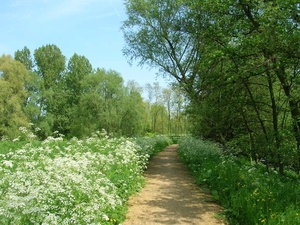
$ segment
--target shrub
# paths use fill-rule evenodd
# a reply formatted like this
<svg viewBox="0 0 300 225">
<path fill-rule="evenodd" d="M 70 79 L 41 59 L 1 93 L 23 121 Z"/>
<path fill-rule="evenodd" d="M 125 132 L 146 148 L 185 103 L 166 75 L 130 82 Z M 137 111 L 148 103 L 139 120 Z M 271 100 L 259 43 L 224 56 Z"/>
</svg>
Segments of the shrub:
<svg viewBox="0 0 300 225">
<path fill-rule="evenodd" d="M 230 155 L 224 154 L 218 146 L 214 143 L 193 138 L 188 138 L 180 142 L 179 153 L 183 161 L 188 165 L 198 184 L 205 185 L 211 190 L 212 194 L 215 198 L 224 208 L 225 213 L 232 224 L 254 225 L 255 224 L 298 224 L 300 207 L 300 179 L 290 175 L 283 177 L 279 175 L 276 170 L 270 168 L 268 172 L 263 164 L 258 164 Z"/>
</svg>

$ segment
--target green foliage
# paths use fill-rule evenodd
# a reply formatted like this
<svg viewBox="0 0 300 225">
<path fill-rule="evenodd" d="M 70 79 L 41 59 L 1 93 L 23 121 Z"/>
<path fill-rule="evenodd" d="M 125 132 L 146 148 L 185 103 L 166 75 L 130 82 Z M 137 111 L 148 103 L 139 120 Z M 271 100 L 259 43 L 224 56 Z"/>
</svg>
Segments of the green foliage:
<svg viewBox="0 0 300 225">
<path fill-rule="evenodd" d="M 120 122 L 120 132 L 123 136 L 127 136 L 131 137 L 135 136 L 144 135 L 146 125 L 145 116 L 146 112 L 146 108 L 141 95 L 141 89 L 138 84 L 133 81 L 130 81 L 125 87 L 125 93 L 124 98 L 122 102 L 123 113 Z"/>
<path fill-rule="evenodd" d="M 60 49 L 55 45 L 46 45 L 39 48 L 34 51 L 34 57 L 37 68 L 37 72 L 44 80 L 44 87 L 46 90 L 50 89 L 55 90 L 63 76 L 64 75 L 66 59 L 63 55 Z"/>
<path fill-rule="evenodd" d="M 143 127 L 139 125 L 143 123 L 145 111 L 142 100 L 141 94 L 133 89 L 129 90 L 124 86 L 122 77 L 115 71 L 111 70 L 107 71 L 103 69 L 96 69 L 98 70 L 86 77 L 81 81 L 82 89 L 82 94 L 75 112 L 76 118 L 71 126 L 71 133 L 77 136 L 79 135 L 83 136 L 100 129 L 105 129 L 109 133 L 113 133 L 117 135 L 121 135 L 130 136 L 142 133 Z M 82 126 L 82 129 L 77 129 Z"/>
<path fill-rule="evenodd" d="M 150 88 L 154 90 L 155 102 L 145 101 L 142 97 L 142 88 L 135 81 L 130 81 L 125 86 L 123 79 L 119 73 L 115 70 L 93 69 L 88 59 L 75 53 L 69 60 L 66 67 L 66 59 L 58 47 L 52 44 L 43 46 L 35 50 L 32 57 L 30 51 L 26 46 L 21 50 L 16 51 L 14 58 L 24 64 L 29 72 L 29 79 L 25 81 L 26 99 L 22 106 L 28 121 L 32 123 L 40 129 L 37 137 L 44 139 L 56 131 L 64 135 L 69 138 L 76 137 L 81 138 L 89 136 L 94 132 L 98 130 L 104 129 L 110 134 L 114 134 L 115 137 L 120 136 L 132 137 L 142 135 L 149 131 L 157 134 L 185 132 L 186 117 L 183 114 L 184 99 L 178 88 L 168 89 L 163 90 L 157 82 Z M 17 127 L 13 127 L 11 132 L 17 134 Z"/>
<path fill-rule="evenodd" d="M 14 152 L 18 149 L 21 149 L 23 145 L 24 146 L 27 142 L 28 141 L 15 141 L 5 140 L 1 140 L 0 143 L 0 154 L 6 154 L 10 152 Z"/>
<path fill-rule="evenodd" d="M 161 151 L 166 147 L 173 143 L 172 142 L 167 136 L 159 135 L 154 135 L 156 136 L 146 137 L 139 137 L 134 139 L 134 142 L 141 147 L 142 152 L 146 152 L 147 154 L 150 158 L 152 157 Z"/>
<path fill-rule="evenodd" d="M 67 72 L 65 76 L 65 86 L 68 97 L 68 102 L 67 102 L 69 106 L 77 105 L 82 94 L 83 94 L 82 84 L 83 78 L 91 74 L 93 69 L 92 66 L 87 58 L 83 56 L 80 56 L 76 54 L 74 54 L 70 59 L 68 63 L 67 70 Z"/>
<path fill-rule="evenodd" d="M 6 55 L 2 55 L 0 58 L 0 138 L 6 136 L 11 138 L 15 138 L 19 135 L 18 128 L 21 126 L 27 126 L 29 122 L 23 110 L 23 104 L 25 103 L 27 96 L 25 89 L 25 82 L 29 79 L 28 72 L 24 66 L 19 62 L 15 60 L 10 56 Z"/>
<path fill-rule="evenodd" d="M 174 84 L 169 88 L 162 88 L 157 81 L 152 84 L 146 84 L 145 88 L 147 95 L 146 104 L 147 118 L 148 126 L 146 130 L 149 132 L 157 134 L 182 134 L 187 133 L 187 118 L 185 114 L 186 99 L 183 92 L 178 85 Z"/>
<path fill-rule="evenodd" d="M 214 143 L 209 142 L 193 138 L 186 138 L 180 144 L 179 153 L 183 161 L 188 165 L 198 184 L 204 185 L 208 186 L 216 200 L 221 203 L 228 218 L 233 224 L 298 224 L 300 217 L 298 212 L 300 208 L 300 180 L 296 173 L 290 171 L 285 177 L 279 176 L 278 172 L 272 168 L 267 168 L 261 163 L 250 162 L 244 159 L 233 156 L 224 152 Z"/>
<path fill-rule="evenodd" d="M 285 211 L 276 215 L 271 216 L 271 220 L 270 218 L 267 222 L 266 220 L 266 224 L 271 225 L 275 225 L 296 224 L 300 224 L 300 218 L 299 209 L 297 208 L 291 207 L 287 207 Z"/>
<path fill-rule="evenodd" d="M 26 68 L 29 72 L 30 71 L 33 69 L 33 62 L 30 50 L 25 46 L 22 50 L 17 50 L 14 55 L 14 59 L 21 62 Z"/>
<path fill-rule="evenodd" d="M 40 126 L 43 132 L 44 130 L 43 138 L 47 137 L 49 130 L 54 131 L 58 130 L 62 133 L 65 133 L 63 129 L 65 128 L 68 119 L 65 112 L 66 108 L 65 108 L 67 100 L 66 98 L 66 94 L 64 90 L 64 78 L 66 66 L 66 59 L 59 48 L 55 45 L 46 45 L 39 48 L 34 51 L 34 57 L 36 66 L 36 70 L 37 74 L 41 77 L 43 82 L 41 87 L 40 94 L 41 115 L 40 115 L 43 119 L 43 126 Z"/>
<path fill-rule="evenodd" d="M 0 172 L 1 179 L 0 184 L 0 224 L 6 224 L 93 224 L 119 224 L 125 219 L 126 203 L 130 195 L 141 189 L 144 182 L 143 174 L 150 156 L 163 149 L 169 143 L 166 137 L 141 138 L 137 140 L 122 138 L 108 138 L 107 133 L 103 131 L 94 133 L 91 137 L 81 140 L 74 138 L 68 141 L 64 141 L 61 134 L 56 133 L 41 142 L 0 142 L 1 149 L 0 160 L 1 165 Z M 23 130 L 28 135 L 28 140 L 31 140 L 30 132 Z"/>
<path fill-rule="evenodd" d="M 221 0 L 187 1 L 172 0 L 168 1 L 126 0 L 125 4 L 128 17 L 122 27 L 126 44 L 124 48 L 124 54 L 131 60 L 137 60 L 141 65 L 145 64 L 152 67 L 158 67 L 162 74 L 171 76 L 177 80 L 189 99 L 188 113 L 193 134 L 216 140 L 225 144 L 232 141 L 243 148 L 244 153 L 253 156 L 258 155 L 280 169 L 280 173 L 284 172 L 284 167 L 292 167 L 300 171 L 300 144 L 299 76 L 300 35 L 299 30 L 299 5 L 297 1 L 225 1 Z M 297 160 L 289 163 L 286 157 L 291 152 L 297 152 Z M 286 140 L 282 138 L 287 130 L 292 133 L 293 138 Z M 292 150 L 288 151 L 286 146 L 292 146 Z"/>
</svg>

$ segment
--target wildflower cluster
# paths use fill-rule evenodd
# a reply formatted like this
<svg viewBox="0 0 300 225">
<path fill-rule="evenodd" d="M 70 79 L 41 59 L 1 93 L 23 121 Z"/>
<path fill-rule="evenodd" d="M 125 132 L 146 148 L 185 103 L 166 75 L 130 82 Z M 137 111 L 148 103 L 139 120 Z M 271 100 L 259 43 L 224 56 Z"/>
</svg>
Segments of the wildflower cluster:
<svg viewBox="0 0 300 225">
<path fill-rule="evenodd" d="M 249 160 L 225 154 L 213 143 L 193 138 L 188 138 L 180 142 L 179 153 L 184 162 L 188 165 L 197 182 L 202 185 L 206 185 L 211 191 L 214 198 L 220 202 L 224 208 L 225 212 L 232 224 L 266 224 L 270 225 L 285 224 L 300 224 L 300 217 L 298 212 L 300 211 L 300 180 L 295 175 L 291 175 L 282 177 L 278 175 L 277 171 L 271 168 L 266 169 L 266 165 L 253 163 Z"/>
<path fill-rule="evenodd" d="M 149 157 L 146 149 L 144 154 L 143 149 L 134 142 L 124 138 L 110 139 L 102 132 L 84 140 L 79 140 L 75 138 L 69 141 L 64 141 L 62 136 L 58 134 L 53 137 L 49 137 L 38 145 L 34 146 L 30 143 L 12 152 L 0 155 L 0 224 L 46 224 L 50 225 L 59 224 L 119 224 L 124 218 L 124 211 L 125 203 L 131 194 L 142 187 L 144 179 L 142 175 Z M 23 133 L 27 131 L 22 129 Z"/>
</svg>

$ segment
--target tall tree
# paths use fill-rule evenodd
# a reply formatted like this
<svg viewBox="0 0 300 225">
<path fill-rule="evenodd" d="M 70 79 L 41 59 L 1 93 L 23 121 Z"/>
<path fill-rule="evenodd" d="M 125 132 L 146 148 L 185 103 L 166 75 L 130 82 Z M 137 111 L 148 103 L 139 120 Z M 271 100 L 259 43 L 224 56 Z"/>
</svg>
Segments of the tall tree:
<svg viewBox="0 0 300 225">
<path fill-rule="evenodd" d="M 21 62 L 26 67 L 28 71 L 32 71 L 34 66 L 34 65 L 30 50 L 25 46 L 22 50 L 17 50 L 14 55 L 15 60 L 17 60 Z"/>
<path fill-rule="evenodd" d="M 0 137 L 7 136 L 12 138 L 19 135 L 18 127 L 27 127 L 29 122 L 23 110 L 23 105 L 26 100 L 27 96 L 25 89 L 25 83 L 29 76 L 25 66 L 21 63 L 15 60 L 9 55 L 2 55 L 0 58 Z"/>
<path fill-rule="evenodd" d="M 171 133 L 176 135 L 181 134 L 186 134 L 190 132 L 188 129 L 190 121 L 188 121 L 186 111 L 186 107 L 188 102 L 184 92 L 180 87 L 179 85 L 173 84 L 170 90 L 171 90 L 171 97 L 170 101 L 171 111 Z"/>
<path fill-rule="evenodd" d="M 167 126 L 168 134 L 172 133 L 171 132 L 171 93 L 172 93 L 170 89 L 164 88 L 162 92 L 162 96 L 163 100 L 164 103 L 166 108 L 168 117 Z"/>
<path fill-rule="evenodd" d="M 15 59 L 15 60 L 19 61 L 26 67 L 29 72 L 29 79 L 26 80 L 25 87 L 27 94 L 27 99 L 24 105 L 24 111 L 27 117 L 30 121 L 32 123 L 36 126 L 39 126 L 39 121 L 41 113 L 41 110 L 39 106 L 41 104 L 39 103 L 41 99 L 40 96 L 43 85 L 43 78 L 38 75 L 34 70 L 34 64 L 32 56 L 30 51 L 26 46 L 21 50 L 17 50 L 14 55 Z"/>
<path fill-rule="evenodd" d="M 45 45 L 35 50 L 34 53 L 35 62 L 37 67 L 37 72 L 44 80 L 44 86 L 46 90 L 55 89 L 55 88 L 62 79 L 64 75 L 66 65 L 66 59 L 59 48 L 55 45 Z"/>
<path fill-rule="evenodd" d="M 121 133 L 126 136 L 131 136 L 140 135 L 144 134 L 147 126 L 146 113 L 146 106 L 143 101 L 143 99 L 141 95 L 142 91 L 142 89 L 137 83 L 133 81 L 129 81 L 125 87 L 125 95 L 123 100 L 121 104 L 122 104 L 122 109 L 120 113 L 122 116 L 121 115 L 120 127 Z"/>
<path fill-rule="evenodd" d="M 71 129 L 76 120 L 78 116 L 79 108 L 78 110 L 80 99 L 83 93 L 82 83 L 85 77 L 91 74 L 93 70 L 92 66 L 89 61 L 85 56 L 81 56 L 75 53 L 68 62 L 67 69 L 64 79 L 64 85 L 63 90 L 66 97 L 66 102 L 63 113 L 67 119 L 64 126 L 65 133 L 70 135 Z"/>
<path fill-rule="evenodd" d="M 76 136 L 78 136 L 78 131 L 82 131 L 82 135 L 87 135 L 98 130 L 105 129 L 109 133 L 118 133 L 120 125 L 120 119 L 122 115 L 122 101 L 124 97 L 124 91 L 123 80 L 119 73 L 115 71 L 111 70 L 107 71 L 104 69 L 100 69 L 98 68 L 95 72 L 88 76 L 85 76 L 82 82 L 83 92 L 79 102 L 78 113 L 79 116 L 77 121 L 74 122 L 72 129 Z"/>
<path fill-rule="evenodd" d="M 86 76 L 91 74 L 93 69 L 92 66 L 89 61 L 85 56 L 80 56 L 75 53 L 70 59 L 68 63 L 66 77 L 65 75 L 66 88 L 68 93 L 69 99 L 69 104 L 74 104 L 74 105 L 78 104 L 78 102 L 82 93 L 82 90 L 81 83 L 85 76 Z"/>
<path fill-rule="evenodd" d="M 138 60 L 140 66 L 146 64 L 152 67 L 158 67 L 161 73 L 168 76 L 170 75 L 183 85 L 183 86 L 191 95 L 196 95 L 198 91 L 195 86 L 198 79 L 200 55 L 202 45 L 198 40 L 198 36 L 193 33 L 186 32 L 195 24 L 194 18 L 190 16 L 190 8 L 182 4 L 182 1 L 171 0 L 163 1 L 155 0 L 151 1 L 143 0 L 127 0 L 125 2 L 128 18 L 123 24 L 122 28 L 124 35 L 126 45 L 123 51 L 130 61 L 134 60 Z"/>
<path fill-rule="evenodd" d="M 161 115 L 161 113 L 165 112 L 162 96 L 162 88 L 159 84 L 158 82 L 154 82 L 153 84 L 147 83 L 145 87 L 146 90 L 148 95 L 148 100 L 147 104 L 148 104 L 147 110 L 149 119 L 150 119 L 151 125 L 149 129 L 149 131 L 156 133 L 164 133 L 165 132 L 161 130 L 161 128 L 159 132 L 157 126 L 159 118 Z M 161 121 L 164 126 L 164 122 L 166 121 Z M 162 117 L 163 120 L 166 118 Z"/>
<path fill-rule="evenodd" d="M 274 162 L 280 164 L 285 161 L 286 149 L 294 149 L 288 153 L 295 154 L 295 148 L 298 153 L 298 167 L 300 171 L 300 148 L 299 97 L 298 92 L 300 44 L 299 20 L 300 10 L 299 4 L 296 0 L 280 1 L 266 1 L 262 0 L 248 1 L 241 0 L 235 1 L 212 0 L 194 1 L 167 0 L 163 2 L 156 0 L 125 0 L 128 17 L 122 27 L 126 43 L 124 52 L 130 60 L 136 59 L 141 64 L 159 67 L 161 72 L 173 76 L 187 92 L 191 103 L 190 111 L 201 124 L 211 122 L 211 126 L 216 130 L 219 137 L 225 143 L 244 134 L 248 136 L 248 140 L 258 142 L 262 136 L 268 150 L 268 157 L 276 156 Z M 288 128 L 294 134 L 294 147 L 283 139 L 287 136 L 282 127 Z M 208 109 L 199 110 L 199 105 Z M 288 108 L 291 115 L 285 115 Z M 212 120 L 211 115 L 215 115 L 216 120 Z M 283 172 L 282 165 L 278 165 Z M 238 95 L 239 90 L 243 95 Z M 285 94 L 285 98 L 279 97 Z M 250 113 L 245 109 L 251 109 Z"/>
<path fill-rule="evenodd" d="M 64 85 L 64 79 L 66 59 L 59 48 L 55 45 L 46 45 L 39 48 L 34 51 L 34 56 L 36 67 L 36 73 L 42 78 L 43 82 L 40 92 L 40 98 L 39 105 L 41 110 L 40 121 L 40 127 L 44 133 L 44 137 L 51 134 L 56 130 L 64 133 L 65 126 L 68 119 L 63 112 L 64 112 L 64 107 L 66 104 L 67 99 L 63 89 Z"/>
</svg>

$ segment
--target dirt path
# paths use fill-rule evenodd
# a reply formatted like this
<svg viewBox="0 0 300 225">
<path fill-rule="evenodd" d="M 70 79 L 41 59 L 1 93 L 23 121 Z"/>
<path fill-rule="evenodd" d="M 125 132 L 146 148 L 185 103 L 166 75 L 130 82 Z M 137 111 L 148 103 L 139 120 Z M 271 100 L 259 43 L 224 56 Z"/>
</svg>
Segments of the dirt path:
<svg viewBox="0 0 300 225">
<path fill-rule="evenodd" d="M 145 172 L 146 184 L 142 191 L 138 193 L 128 201 L 129 210 L 126 221 L 122 225 L 147 225 L 170 224 L 175 225 L 179 224 L 194 225 L 220 225 L 225 223 L 215 218 L 216 213 L 221 212 L 221 207 L 214 203 L 212 197 L 207 193 L 203 191 L 195 184 L 193 179 L 185 165 L 181 162 L 177 153 L 178 145 L 171 145 L 152 159 L 149 164 L 147 171 Z"/>
</svg>

